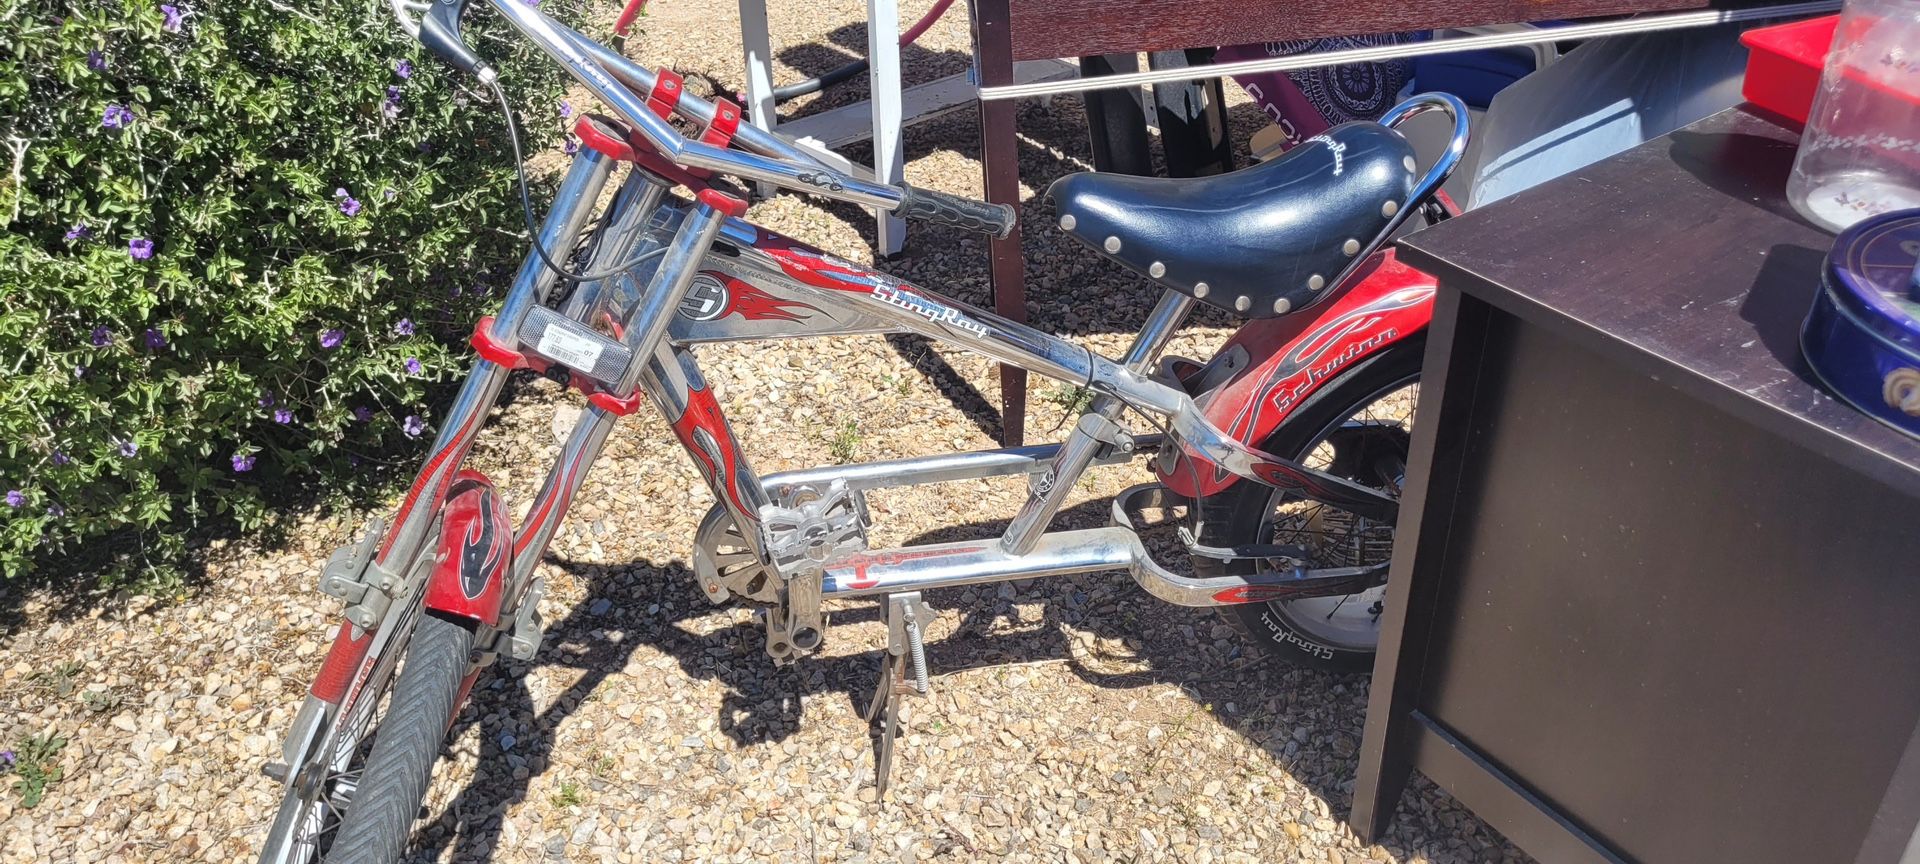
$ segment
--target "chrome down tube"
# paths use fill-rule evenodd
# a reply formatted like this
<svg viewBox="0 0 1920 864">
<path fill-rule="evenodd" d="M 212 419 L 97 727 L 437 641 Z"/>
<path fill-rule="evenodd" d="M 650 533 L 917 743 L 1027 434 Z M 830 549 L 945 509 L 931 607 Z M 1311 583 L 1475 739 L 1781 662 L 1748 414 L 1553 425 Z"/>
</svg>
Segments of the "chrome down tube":
<svg viewBox="0 0 1920 864">
<path fill-rule="evenodd" d="M 995 538 L 863 552 L 828 563 L 823 579 L 823 596 L 856 597 L 1120 569 L 1127 570 L 1138 585 L 1158 599 L 1181 606 L 1204 607 L 1313 596 L 1331 596 L 1364 590 L 1356 586 L 1384 581 L 1384 568 L 1345 568 L 1339 571 L 1261 570 L 1252 574 L 1197 578 L 1180 576 L 1155 563 L 1131 527 L 1117 526 L 1046 533 L 1027 554 L 1012 555 Z"/>
<path fill-rule="evenodd" d="M 770 491 L 782 486 L 825 485 L 841 480 L 851 490 L 870 490 L 1040 473 L 1048 471 L 1063 445 L 1050 444 L 1002 449 L 912 457 L 842 466 L 827 466 L 776 473 L 762 479 L 762 486 Z M 1151 434 L 1135 437 L 1135 451 L 1104 454 L 1094 459 L 1096 465 L 1121 464 L 1154 452 L 1162 442 L 1162 436 Z"/>
</svg>

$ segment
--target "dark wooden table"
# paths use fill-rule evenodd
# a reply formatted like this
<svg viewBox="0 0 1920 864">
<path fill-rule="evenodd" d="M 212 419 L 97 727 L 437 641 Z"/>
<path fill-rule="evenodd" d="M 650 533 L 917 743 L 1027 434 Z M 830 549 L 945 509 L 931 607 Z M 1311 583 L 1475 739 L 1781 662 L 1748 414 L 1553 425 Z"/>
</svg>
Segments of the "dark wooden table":
<svg viewBox="0 0 1920 864">
<path fill-rule="evenodd" d="M 1796 341 L 1831 236 L 1798 219 L 1782 197 L 1798 133 L 1737 109 L 1404 240 L 1401 258 L 1439 276 L 1440 288 L 1351 821 L 1365 838 L 1384 831 L 1411 771 L 1420 770 L 1542 862 L 1920 862 L 1920 444 L 1826 396 L 1803 364 Z"/>
<path fill-rule="evenodd" d="M 1209 48 L 1217 46 L 1505 23 L 1519 23 L 1763 4 L 1771 0 L 1148 0 L 1118 5 L 1106 0 L 972 0 L 976 66 L 981 87 L 1012 85 L 1015 61 Z M 1019 206 L 1019 176 L 1014 101 L 984 101 L 980 110 L 986 195 L 989 201 Z M 1025 285 L 1020 229 L 990 245 L 995 312 L 1015 320 L 1025 320 Z M 1002 366 L 1003 438 L 1016 445 L 1023 438 L 1026 376 L 1022 370 Z"/>
</svg>

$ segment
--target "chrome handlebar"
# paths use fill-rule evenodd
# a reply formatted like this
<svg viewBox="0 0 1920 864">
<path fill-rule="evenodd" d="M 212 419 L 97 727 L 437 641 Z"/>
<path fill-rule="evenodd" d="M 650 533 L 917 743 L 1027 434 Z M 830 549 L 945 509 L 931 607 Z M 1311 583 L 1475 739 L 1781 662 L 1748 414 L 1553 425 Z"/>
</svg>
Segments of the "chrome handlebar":
<svg viewBox="0 0 1920 864">
<path fill-rule="evenodd" d="M 863 180 L 837 170 L 788 141 L 751 125 L 740 125 L 733 142 L 742 149 L 731 149 L 685 138 L 647 106 L 638 94 L 652 91 L 655 75 L 614 51 L 557 22 L 522 0 L 487 0 L 499 14 L 643 136 L 663 158 L 683 167 L 711 170 L 888 211 L 901 208 L 907 193 L 890 185 Z M 387 0 L 395 19 L 409 34 L 427 44 L 431 17 L 457 16 L 467 0 Z M 715 104 L 681 92 L 675 111 L 697 122 L 712 122 Z M 481 63 L 478 72 L 484 80 L 490 80 L 493 70 Z M 428 44 L 445 58 L 447 52 Z M 464 44 L 451 46 L 464 54 Z M 458 58 L 446 57 L 459 66 Z"/>
</svg>

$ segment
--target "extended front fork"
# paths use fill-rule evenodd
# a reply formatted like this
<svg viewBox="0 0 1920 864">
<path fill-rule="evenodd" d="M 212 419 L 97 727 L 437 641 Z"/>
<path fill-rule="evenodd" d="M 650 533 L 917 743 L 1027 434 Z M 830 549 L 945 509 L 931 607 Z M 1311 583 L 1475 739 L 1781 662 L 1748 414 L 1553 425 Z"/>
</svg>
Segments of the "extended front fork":
<svg viewBox="0 0 1920 864">
<path fill-rule="evenodd" d="M 369 680 L 380 658 L 404 649 L 410 627 L 396 626 L 418 614 L 427 568 L 413 566 L 435 535 L 440 503 L 514 368 L 522 326 L 531 311 L 544 305 L 558 278 L 535 251 L 527 254 L 499 313 L 474 333 L 485 362 L 475 364 L 444 420 L 422 468 L 390 525 L 336 556 L 343 566 L 328 568 L 329 594 L 352 593 L 347 614 L 282 748 L 286 766 L 270 771 L 290 785 L 327 766 L 308 765 L 317 752 L 337 752 L 338 717 L 375 681 Z M 674 423 L 687 411 L 689 392 L 705 392 L 705 385 L 685 352 L 667 345 L 666 328 L 726 217 L 705 203 L 696 203 L 667 246 L 646 290 L 636 290 L 629 272 L 575 288 L 587 298 L 613 280 L 630 280 L 623 287 L 640 298 L 620 328 L 631 356 L 648 360 L 630 363 L 613 386 L 602 387 L 580 419 L 515 536 L 501 623 L 480 647 L 485 659 L 502 650 L 530 658 L 538 646 L 538 622 L 531 613 L 540 593 L 532 572 L 617 420 L 637 407 L 643 387 Z M 618 160 L 584 147 L 575 157 L 536 240 L 556 260 L 569 258 Z M 586 271 L 608 270 L 632 255 L 666 190 L 647 173 L 635 170 L 619 192 Z M 750 490 L 736 517 L 743 526 L 755 525 L 764 494 L 742 463 L 736 463 L 741 476 L 734 488 Z"/>
</svg>

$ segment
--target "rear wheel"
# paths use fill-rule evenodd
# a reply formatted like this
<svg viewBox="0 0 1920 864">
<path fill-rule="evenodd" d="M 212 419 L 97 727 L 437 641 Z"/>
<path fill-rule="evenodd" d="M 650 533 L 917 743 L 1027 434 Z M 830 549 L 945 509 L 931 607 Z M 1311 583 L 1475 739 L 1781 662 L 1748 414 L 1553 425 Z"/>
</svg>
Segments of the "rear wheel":
<svg viewBox="0 0 1920 864">
<path fill-rule="evenodd" d="M 1423 334 L 1395 343 L 1339 375 L 1303 403 L 1259 446 L 1266 451 L 1398 497 L 1403 482 L 1424 351 Z M 1202 543 L 1221 546 L 1267 544 L 1298 546 L 1307 551 L 1310 568 L 1366 566 L 1391 559 L 1395 525 L 1359 517 L 1342 509 L 1245 480 L 1202 502 Z M 1341 673 L 1371 671 L 1386 594 L 1384 585 L 1355 594 L 1232 606 L 1221 610 L 1270 654 L 1291 663 Z M 1252 573 L 1258 562 L 1247 560 L 1225 562 L 1196 556 L 1192 561 L 1197 576 Z"/>
</svg>

